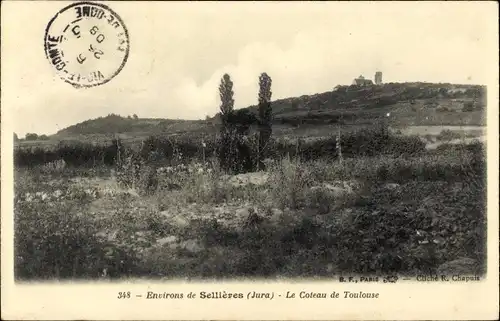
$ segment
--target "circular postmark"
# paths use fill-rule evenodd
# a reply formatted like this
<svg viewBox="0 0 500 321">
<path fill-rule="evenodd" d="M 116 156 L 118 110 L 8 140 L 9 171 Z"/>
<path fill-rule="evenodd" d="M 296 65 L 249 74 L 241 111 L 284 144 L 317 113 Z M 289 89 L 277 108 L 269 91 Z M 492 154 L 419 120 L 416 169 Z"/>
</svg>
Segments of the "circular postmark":
<svg viewBox="0 0 500 321">
<path fill-rule="evenodd" d="M 121 71 L 127 60 L 129 52 L 129 37 L 128 32 L 121 18 L 107 6 L 99 3 L 83 2 L 78 2 L 65 7 L 54 16 L 47 25 L 44 42 L 45 54 L 50 63 L 62 79 L 76 87 L 92 87 L 107 83 Z"/>
</svg>

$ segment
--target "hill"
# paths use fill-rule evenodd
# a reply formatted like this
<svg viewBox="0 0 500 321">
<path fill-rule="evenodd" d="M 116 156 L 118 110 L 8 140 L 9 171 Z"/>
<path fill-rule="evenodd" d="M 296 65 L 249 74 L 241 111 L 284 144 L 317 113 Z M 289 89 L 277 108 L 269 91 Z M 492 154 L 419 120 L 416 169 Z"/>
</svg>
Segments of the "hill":
<svg viewBox="0 0 500 321">
<path fill-rule="evenodd" d="M 273 101 L 274 134 L 278 135 L 283 134 L 308 135 L 312 131 L 333 125 L 360 126 L 370 125 L 382 119 L 394 126 L 429 125 L 485 125 L 486 86 L 470 85 L 442 84 L 415 82 L 413 83 L 389 83 L 381 85 L 359 86 L 338 86 L 331 91 L 310 95 L 280 99 Z M 49 142 L 67 140 L 110 141 L 116 134 L 125 140 L 139 140 L 151 135 L 209 135 L 217 132 L 219 115 L 203 120 L 185 120 L 132 118 L 111 114 L 107 116 L 89 120 L 70 126 L 49 137 Z M 242 109 L 257 114 L 259 108 L 254 105 Z M 23 145 L 31 143 L 27 141 L 20 144 Z"/>
<path fill-rule="evenodd" d="M 401 125 L 435 124 L 454 125 L 481 125 L 481 119 L 468 119 L 459 116 L 472 115 L 467 113 L 482 112 L 486 105 L 486 88 L 483 86 L 422 83 L 390 83 L 378 86 L 337 86 L 333 91 L 312 95 L 283 99 L 273 102 L 274 122 L 291 125 L 337 123 L 341 118 L 344 123 L 353 124 L 372 123 L 377 118 L 385 118 L 388 112 L 392 114 L 392 121 Z M 248 108 L 256 113 L 258 106 L 252 106 Z M 459 122 L 461 117 L 465 123 Z"/>
<path fill-rule="evenodd" d="M 53 137 L 65 137 L 79 135 L 104 134 L 127 133 L 135 133 L 146 132 L 150 133 L 171 132 L 190 130 L 195 130 L 199 127 L 207 123 L 206 121 L 199 121 L 183 120 L 136 118 L 123 117 L 115 114 L 111 114 L 107 116 L 89 120 L 70 126 L 57 132 Z"/>
</svg>

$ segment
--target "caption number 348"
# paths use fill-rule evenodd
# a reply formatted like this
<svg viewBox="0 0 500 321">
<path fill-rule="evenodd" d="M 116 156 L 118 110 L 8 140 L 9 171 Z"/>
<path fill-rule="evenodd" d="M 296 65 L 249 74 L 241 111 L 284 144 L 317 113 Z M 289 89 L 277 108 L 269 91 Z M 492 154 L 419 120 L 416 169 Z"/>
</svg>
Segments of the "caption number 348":
<svg viewBox="0 0 500 321">
<path fill-rule="evenodd" d="M 131 297 L 131 295 L 130 291 L 126 292 L 118 292 L 118 297 L 116 298 L 121 299 L 126 299 Z"/>
</svg>

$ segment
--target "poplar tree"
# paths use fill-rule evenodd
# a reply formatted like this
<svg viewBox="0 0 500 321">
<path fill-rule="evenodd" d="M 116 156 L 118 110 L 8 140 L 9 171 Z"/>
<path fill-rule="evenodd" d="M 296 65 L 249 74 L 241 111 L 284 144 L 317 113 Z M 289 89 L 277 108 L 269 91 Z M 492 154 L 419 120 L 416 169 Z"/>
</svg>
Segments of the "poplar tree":
<svg viewBox="0 0 500 321">
<path fill-rule="evenodd" d="M 233 142 L 234 130 L 233 125 L 230 121 L 234 110 L 233 87 L 233 83 L 228 74 L 224 74 L 219 85 L 219 92 L 221 103 L 220 108 L 220 112 L 222 124 L 221 129 L 221 137 L 219 149 L 219 160 L 223 169 L 228 170 L 233 167 L 234 159 L 234 146 Z"/>
<path fill-rule="evenodd" d="M 233 87 L 233 83 L 230 78 L 229 74 L 224 74 L 221 80 L 219 87 L 219 93 L 221 102 L 220 109 L 222 122 L 225 128 L 229 128 L 229 124 L 228 120 L 234 109 L 234 103 L 233 94 L 234 96 Z"/>
<path fill-rule="evenodd" d="M 265 153 L 266 148 L 272 133 L 272 117 L 271 94 L 272 96 L 271 87 L 272 81 L 270 77 L 266 73 L 262 73 L 259 78 L 259 93 L 258 97 L 259 113 L 259 141 L 258 164 L 259 169 L 262 170 L 264 169 L 264 165 L 263 161 Z"/>
</svg>

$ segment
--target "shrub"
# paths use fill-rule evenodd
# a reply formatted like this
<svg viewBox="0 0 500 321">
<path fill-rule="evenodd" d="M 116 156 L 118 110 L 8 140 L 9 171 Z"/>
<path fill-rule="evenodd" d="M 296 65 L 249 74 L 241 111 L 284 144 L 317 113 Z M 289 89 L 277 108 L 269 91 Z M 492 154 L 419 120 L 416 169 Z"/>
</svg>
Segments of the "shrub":
<svg viewBox="0 0 500 321">
<path fill-rule="evenodd" d="M 129 150 L 126 154 L 123 154 L 120 161 L 116 163 L 115 168 L 116 179 L 119 184 L 123 187 L 128 188 L 136 188 L 139 181 L 141 177 L 141 172 L 146 165 L 144 160 L 138 155 L 132 151 Z"/>
<path fill-rule="evenodd" d="M 457 139 L 462 137 L 459 132 L 452 131 L 448 129 L 444 129 L 446 130 L 442 130 L 436 137 L 437 140 L 444 141 L 450 141 L 454 139 Z"/>
<path fill-rule="evenodd" d="M 332 205 L 336 204 L 337 199 L 333 195 L 333 194 L 326 190 L 322 188 L 318 188 L 312 190 L 307 193 L 307 197 L 308 207 L 317 209 L 319 214 L 324 214 L 329 213 L 332 208 Z"/>
<path fill-rule="evenodd" d="M 442 105 L 438 105 L 436 108 L 436 111 L 441 112 L 448 112 L 452 111 L 451 109 L 447 107 Z"/>
<path fill-rule="evenodd" d="M 297 159 L 293 160 L 287 157 L 271 165 L 271 176 L 270 181 L 274 199 L 279 207 L 284 208 L 288 207 L 294 209 L 304 205 L 305 197 L 304 193 L 306 188 L 312 184 L 312 177 L 307 168 L 303 165 L 301 161 Z"/>
<path fill-rule="evenodd" d="M 474 111 L 474 103 L 470 101 L 469 102 L 465 102 L 463 107 L 462 110 L 464 112 L 469 112 Z"/>
<path fill-rule="evenodd" d="M 151 165 L 145 165 L 140 168 L 139 173 L 139 178 L 136 187 L 138 190 L 145 194 L 151 194 L 157 191 L 158 185 L 158 180 L 156 167 Z"/>
</svg>

